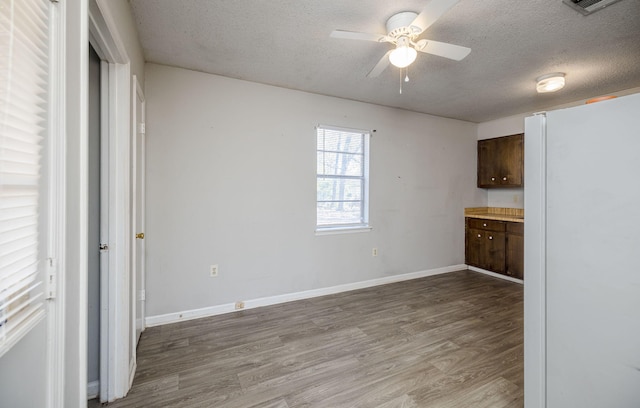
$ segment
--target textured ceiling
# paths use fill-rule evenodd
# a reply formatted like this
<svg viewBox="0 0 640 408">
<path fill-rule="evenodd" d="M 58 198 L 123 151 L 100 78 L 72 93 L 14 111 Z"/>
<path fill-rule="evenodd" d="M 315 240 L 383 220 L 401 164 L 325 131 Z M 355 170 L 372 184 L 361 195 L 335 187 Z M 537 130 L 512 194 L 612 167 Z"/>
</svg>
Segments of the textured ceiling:
<svg viewBox="0 0 640 408">
<path fill-rule="evenodd" d="M 399 95 L 400 76 L 398 68 L 391 66 L 377 78 L 366 78 L 367 74 L 392 45 L 388 44 L 330 38 L 329 34 L 335 29 L 386 34 L 385 21 L 399 11 L 422 11 L 428 0 L 130 0 L 146 61 L 184 68 L 256 82 L 475 122 L 481 122 L 514 114 L 539 110 L 553 106 L 640 86 L 640 0 L 623 0 L 586 17 L 563 4 L 561 0 L 461 0 L 420 37 L 470 47 L 472 53 L 460 62 L 422 53 L 409 68 L 410 81 Z M 566 72 L 567 87 L 553 94 L 536 94 L 534 78 L 551 72 Z"/>
</svg>

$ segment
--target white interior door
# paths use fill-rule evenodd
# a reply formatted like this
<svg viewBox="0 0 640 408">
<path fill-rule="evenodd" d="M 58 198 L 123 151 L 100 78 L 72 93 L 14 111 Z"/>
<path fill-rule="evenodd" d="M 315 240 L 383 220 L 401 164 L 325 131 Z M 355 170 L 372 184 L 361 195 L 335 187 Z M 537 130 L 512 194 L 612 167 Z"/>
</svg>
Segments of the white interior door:
<svg viewBox="0 0 640 408">
<path fill-rule="evenodd" d="M 132 290 L 131 298 L 135 303 L 132 308 L 133 335 L 132 342 L 132 350 L 135 350 L 141 334 L 144 328 L 145 282 L 145 241 L 144 237 L 145 225 L 145 111 L 145 101 L 143 91 L 135 76 L 133 76 L 133 90 L 134 96 L 132 101 L 134 113 L 132 150 L 133 164 L 132 168 L 133 208 L 133 218 L 132 223 L 136 240 L 133 246 L 133 269 L 131 286 Z"/>
<path fill-rule="evenodd" d="M 110 203 L 109 196 L 110 192 L 109 175 L 109 113 L 109 66 L 107 62 L 101 61 L 100 119 L 100 145 L 100 243 L 100 388 L 99 393 L 101 402 L 106 402 L 109 394 L 109 364 L 111 364 L 110 355 L 110 348 L 109 321 L 110 317 L 109 296 L 109 255 L 108 251 L 109 237 L 109 215 Z"/>
</svg>

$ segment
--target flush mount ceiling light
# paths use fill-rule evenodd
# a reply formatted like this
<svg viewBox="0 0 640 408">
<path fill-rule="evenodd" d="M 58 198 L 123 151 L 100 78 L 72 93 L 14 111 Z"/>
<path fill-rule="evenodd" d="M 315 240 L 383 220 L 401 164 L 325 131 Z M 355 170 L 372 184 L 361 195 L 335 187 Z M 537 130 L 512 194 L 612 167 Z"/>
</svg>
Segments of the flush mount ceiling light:
<svg viewBox="0 0 640 408">
<path fill-rule="evenodd" d="M 561 89 L 565 86 L 565 73 L 552 73 L 550 74 L 543 75 L 535 79 L 537 83 L 536 87 L 537 93 L 546 93 L 553 92 L 557 91 Z"/>
<path fill-rule="evenodd" d="M 398 39 L 397 46 L 389 55 L 389 61 L 395 66 L 399 68 L 404 68 L 408 66 L 415 61 L 417 56 L 417 52 L 414 48 L 410 47 L 410 40 L 406 37 L 402 37 Z"/>
</svg>

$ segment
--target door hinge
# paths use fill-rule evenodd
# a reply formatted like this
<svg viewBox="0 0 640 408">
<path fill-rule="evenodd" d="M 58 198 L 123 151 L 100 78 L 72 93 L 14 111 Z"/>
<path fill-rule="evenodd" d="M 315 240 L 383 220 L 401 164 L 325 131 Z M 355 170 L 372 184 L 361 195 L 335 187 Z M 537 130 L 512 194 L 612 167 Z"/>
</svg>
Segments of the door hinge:
<svg viewBox="0 0 640 408">
<path fill-rule="evenodd" d="M 100 244 L 99 249 L 101 251 L 108 251 L 109 247 L 108 244 Z"/>
<path fill-rule="evenodd" d="M 139 300 L 144 301 L 146 300 L 146 291 L 144 290 L 140 290 Z"/>
<path fill-rule="evenodd" d="M 57 292 L 57 261 L 53 258 L 48 258 L 46 262 L 46 280 L 45 284 L 46 294 L 46 299 L 55 299 Z"/>
<path fill-rule="evenodd" d="M 139 133 L 144 134 L 146 133 L 146 128 L 145 123 L 140 123 L 139 126 Z"/>
</svg>

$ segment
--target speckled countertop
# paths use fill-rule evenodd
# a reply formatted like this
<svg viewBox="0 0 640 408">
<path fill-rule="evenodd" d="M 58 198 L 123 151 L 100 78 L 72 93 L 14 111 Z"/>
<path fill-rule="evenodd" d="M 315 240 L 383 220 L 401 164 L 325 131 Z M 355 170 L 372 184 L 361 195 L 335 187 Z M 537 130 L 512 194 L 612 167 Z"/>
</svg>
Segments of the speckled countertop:
<svg viewBox="0 0 640 408">
<path fill-rule="evenodd" d="M 516 222 L 524 223 L 524 209 L 514 208 L 485 207 L 474 207 L 472 208 L 465 208 L 464 213 L 465 217 L 497 220 L 501 221 Z"/>
</svg>

